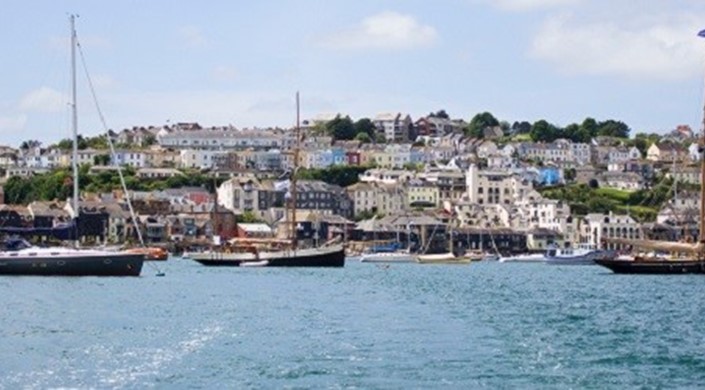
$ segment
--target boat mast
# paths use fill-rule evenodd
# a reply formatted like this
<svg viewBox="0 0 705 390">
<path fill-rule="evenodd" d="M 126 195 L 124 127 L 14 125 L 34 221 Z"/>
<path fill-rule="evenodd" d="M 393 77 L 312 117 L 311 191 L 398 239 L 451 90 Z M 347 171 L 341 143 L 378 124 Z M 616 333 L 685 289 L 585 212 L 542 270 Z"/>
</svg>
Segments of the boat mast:
<svg viewBox="0 0 705 390">
<path fill-rule="evenodd" d="M 703 120 L 700 139 L 699 143 L 700 171 L 701 188 L 700 189 L 700 209 L 699 232 L 699 243 L 705 243 L 705 154 L 703 153 L 705 148 L 705 103 L 703 109 Z"/>
<path fill-rule="evenodd" d="M 77 38 L 75 28 L 75 15 L 71 14 L 70 16 L 71 52 L 71 90 L 72 100 L 71 104 L 72 110 L 72 131 L 73 143 L 72 151 L 73 191 L 72 205 L 75 215 L 75 220 L 77 220 L 80 213 L 79 209 L 78 194 L 79 190 L 78 159 L 78 153 L 77 140 L 78 136 L 77 95 L 76 70 L 76 54 Z M 76 245 L 78 242 L 78 234 L 76 234 Z"/>
<path fill-rule="evenodd" d="M 300 108 L 299 93 L 297 90 L 296 97 L 296 119 L 295 136 L 296 142 L 293 157 L 294 157 L 292 175 L 290 181 L 290 195 L 291 193 L 290 202 L 290 208 L 292 212 L 290 237 L 293 250 L 297 249 L 297 229 L 296 210 L 297 198 L 296 177 L 298 169 L 300 142 Z"/>
</svg>

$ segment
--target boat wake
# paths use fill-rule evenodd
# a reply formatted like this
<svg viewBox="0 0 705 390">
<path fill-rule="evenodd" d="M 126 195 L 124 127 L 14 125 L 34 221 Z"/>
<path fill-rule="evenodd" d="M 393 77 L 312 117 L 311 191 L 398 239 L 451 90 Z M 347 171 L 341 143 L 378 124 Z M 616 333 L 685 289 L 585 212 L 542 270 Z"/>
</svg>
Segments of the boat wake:
<svg viewBox="0 0 705 390">
<path fill-rule="evenodd" d="M 150 382 L 150 378 L 161 377 L 167 368 L 179 363 L 192 354 L 201 350 L 223 333 L 224 327 L 219 324 L 211 324 L 203 328 L 192 330 L 182 341 L 175 343 L 163 343 L 165 347 L 152 348 L 135 346 L 124 348 L 114 345 L 94 345 L 74 353 L 65 350 L 61 357 L 53 358 L 45 364 L 43 369 L 33 371 L 7 374 L 0 381 L 0 388 L 54 388 L 58 387 L 79 388 L 102 388 L 129 387 Z M 93 361 L 93 367 L 76 369 L 75 361 Z"/>
</svg>

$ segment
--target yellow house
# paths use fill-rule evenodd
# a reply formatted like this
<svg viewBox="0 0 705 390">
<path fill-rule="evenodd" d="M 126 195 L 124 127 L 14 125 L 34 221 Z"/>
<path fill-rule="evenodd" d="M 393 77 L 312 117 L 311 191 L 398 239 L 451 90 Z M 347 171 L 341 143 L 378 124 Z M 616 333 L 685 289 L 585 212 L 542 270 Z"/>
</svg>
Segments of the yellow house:
<svg viewBox="0 0 705 390">
<path fill-rule="evenodd" d="M 145 155 L 145 165 L 149 167 L 159 168 L 160 167 L 173 167 L 177 166 L 180 161 L 180 155 L 177 151 L 165 149 L 154 149 L 150 150 L 147 150 L 143 152 Z"/>
<path fill-rule="evenodd" d="M 407 205 L 412 208 L 417 207 L 439 207 L 440 196 L 438 187 L 432 183 L 416 179 L 412 179 L 407 184 Z"/>
</svg>

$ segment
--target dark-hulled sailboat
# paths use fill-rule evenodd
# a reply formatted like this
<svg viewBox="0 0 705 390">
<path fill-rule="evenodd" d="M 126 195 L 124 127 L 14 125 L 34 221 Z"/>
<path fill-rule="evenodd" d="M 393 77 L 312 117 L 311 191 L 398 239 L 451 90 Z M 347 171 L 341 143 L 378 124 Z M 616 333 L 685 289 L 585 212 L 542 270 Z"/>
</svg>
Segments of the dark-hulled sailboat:
<svg viewBox="0 0 705 390">
<path fill-rule="evenodd" d="M 9 238 L 4 244 L 4 248 L 0 252 L 0 275 L 74 276 L 139 276 L 144 262 L 144 255 L 124 252 L 115 252 L 99 250 L 62 247 L 36 247 L 19 238 Z M 75 215 L 71 223 L 61 227 L 32 229 L 33 228 L 0 228 L 0 232 L 8 234 L 28 236 L 32 235 L 49 234 L 56 236 L 69 234 L 72 238 L 77 239 L 77 217 L 79 213 L 78 194 L 77 137 L 76 71 L 75 54 L 78 43 L 75 28 L 75 15 L 70 15 L 71 38 L 72 114 L 73 144 L 73 156 L 72 160 L 73 178 L 73 208 Z"/>
<path fill-rule="evenodd" d="M 685 243 L 665 241 L 647 240 L 613 239 L 605 239 L 604 242 L 627 245 L 638 248 L 662 252 L 678 253 L 682 255 L 674 258 L 663 257 L 635 256 L 629 259 L 622 258 L 595 260 L 596 263 L 609 269 L 616 273 L 625 274 L 700 274 L 705 273 L 705 157 L 705 107 L 704 105 L 702 127 L 699 141 L 700 173 L 701 186 L 700 195 L 699 243 Z M 705 39 L 705 29 L 697 35 Z"/>
<path fill-rule="evenodd" d="M 287 240 L 267 239 L 235 239 L 232 247 L 228 247 L 228 251 L 222 247 L 206 252 L 191 255 L 192 259 L 206 266 L 277 267 L 344 267 L 345 261 L 345 254 L 343 245 L 339 243 L 304 249 L 298 247 L 296 212 L 297 191 L 296 186 L 296 176 L 298 167 L 300 143 L 301 139 L 300 127 L 299 96 L 297 92 L 296 97 L 296 124 L 295 133 L 296 143 L 293 154 L 293 167 L 289 183 L 286 204 L 287 234 Z"/>
</svg>

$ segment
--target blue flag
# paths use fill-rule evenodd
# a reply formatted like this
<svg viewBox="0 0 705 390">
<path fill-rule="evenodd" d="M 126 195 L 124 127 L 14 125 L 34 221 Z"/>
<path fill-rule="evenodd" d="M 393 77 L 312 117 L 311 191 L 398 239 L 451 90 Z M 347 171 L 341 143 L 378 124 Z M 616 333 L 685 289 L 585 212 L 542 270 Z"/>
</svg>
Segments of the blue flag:
<svg viewBox="0 0 705 390">
<path fill-rule="evenodd" d="M 701 37 L 705 38 L 705 30 L 703 30 L 699 32 L 698 35 L 700 37 Z"/>
</svg>

